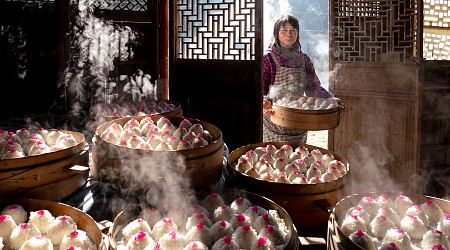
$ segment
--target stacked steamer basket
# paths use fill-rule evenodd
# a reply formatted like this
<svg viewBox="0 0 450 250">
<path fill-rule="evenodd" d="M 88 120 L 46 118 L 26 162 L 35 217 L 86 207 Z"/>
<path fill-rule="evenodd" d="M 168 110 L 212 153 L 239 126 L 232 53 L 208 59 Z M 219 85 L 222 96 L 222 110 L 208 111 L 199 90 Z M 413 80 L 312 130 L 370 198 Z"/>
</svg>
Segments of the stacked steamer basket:
<svg viewBox="0 0 450 250">
<path fill-rule="evenodd" d="M 18 208 L 16 212 L 4 212 L 1 214 L 15 214 L 17 215 L 26 213 L 26 218 L 23 217 L 25 223 L 33 224 L 35 226 L 41 224 L 46 220 L 37 220 L 35 216 L 31 222 L 31 213 L 33 213 L 37 216 L 42 214 L 43 219 L 50 219 L 48 223 L 49 226 L 56 221 L 58 217 L 63 216 L 70 217 L 76 226 L 77 231 L 78 230 L 84 231 L 92 244 L 92 248 L 88 248 L 92 250 L 98 249 L 99 250 L 105 248 L 102 232 L 93 218 L 79 209 L 70 206 L 62 203 L 47 200 L 23 198 L 10 198 L 0 197 L 0 211 L 10 210 L 10 207 Z M 46 233 L 42 233 L 45 237 L 53 239 L 60 238 L 58 237 L 51 237 L 60 233 L 61 230 L 64 230 L 64 226 L 56 225 L 57 230 Z M 3 243 L 6 243 L 4 249 L 9 249 L 6 242 L 10 239 L 3 239 Z M 49 213 L 41 213 L 46 209 Z M 54 248 L 60 247 L 54 244 Z M 16 227 L 20 227 L 18 222 Z M 27 248 L 31 250 L 35 248 Z M 41 232 L 44 229 L 40 229 Z M 55 235 L 50 235 L 54 233 Z M 5 230 L 6 228 L 1 229 Z"/>
<path fill-rule="evenodd" d="M 37 155 L 20 157 L 21 158 L 4 159 L 0 160 L 0 195 L 4 197 L 10 196 L 15 197 L 22 197 L 44 199 L 56 201 L 66 197 L 74 193 L 77 189 L 86 184 L 89 174 L 89 146 L 85 141 L 84 135 L 78 132 L 63 130 L 50 130 L 47 131 L 58 131 L 64 134 L 68 134 L 72 135 L 76 142 L 67 148 Z"/>
<path fill-rule="evenodd" d="M 228 158 L 228 163 L 225 174 L 227 186 L 233 186 L 251 191 L 266 197 L 281 205 L 290 215 L 294 224 L 296 227 L 300 236 L 309 236 L 326 238 L 327 223 L 331 208 L 335 204 L 342 198 L 346 196 L 351 184 L 350 171 L 347 161 L 342 157 L 335 153 L 325 149 L 305 144 L 299 144 L 288 142 L 265 142 L 244 146 L 231 152 Z M 333 159 L 341 169 L 341 175 L 335 179 L 323 181 L 314 184 L 306 183 L 300 181 L 278 182 L 283 180 L 281 176 L 279 180 L 272 179 L 270 181 L 261 176 L 252 176 L 251 172 L 244 173 L 238 169 L 237 165 L 248 152 L 256 153 L 261 148 L 265 149 L 269 147 L 279 150 L 282 148 L 290 148 L 294 152 L 301 148 L 311 158 L 311 152 L 316 151 Z M 306 168 L 300 171 L 299 177 L 304 176 L 305 182 L 308 182 Z M 271 163 L 269 167 L 272 171 L 272 177 L 276 168 L 283 168 Z M 283 166 L 290 165 L 289 160 L 285 159 Z M 328 166 L 331 167 L 336 171 L 336 167 Z M 302 160 L 306 162 L 306 160 L 303 156 Z M 313 168 L 309 164 L 308 169 Z M 261 172 L 266 170 L 260 168 Z M 297 179 L 301 181 L 304 177 Z"/>
<path fill-rule="evenodd" d="M 92 153 L 92 172 L 94 179 L 109 183 L 128 190 L 146 190 L 151 189 L 152 185 L 158 185 L 162 182 L 170 180 L 180 177 L 179 182 L 185 181 L 189 182 L 191 187 L 198 189 L 204 188 L 216 182 L 221 178 L 222 174 L 224 148 L 222 134 L 220 130 L 213 125 L 206 122 L 195 119 L 176 116 L 172 117 L 160 116 L 138 116 L 134 117 L 127 117 L 111 120 L 100 125 L 97 129 L 93 138 Z M 177 127 L 184 121 L 188 121 L 192 125 L 197 124 L 210 134 L 210 141 L 207 145 L 193 148 L 181 149 L 136 148 L 124 146 L 115 143 L 111 143 L 108 139 L 102 138 L 102 134 L 113 124 L 123 126 L 128 122 L 134 120 L 140 122 L 144 119 L 150 119 L 156 124 L 159 120 L 164 119 L 169 120 L 171 124 Z M 149 140 L 145 134 L 140 137 L 148 142 Z"/>
<path fill-rule="evenodd" d="M 327 249 L 331 250 L 389 249 L 447 249 L 450 245 L 448 237 L 450 233 L 450 201 L 443 199 L 424 195 L 392 192 L 369 192 L 349 195 L 338 202 L 333 209 L 330 215 L 328 225 Z"/>
<path fill-rule="evenodd" d="M 107 121 L 123 117 L 132 116 L 144 116 L 161 115 L 169 117 L 174 116 L 183 116 L 183 112 L 181 106 L 179 102 L 172 100 L 160 99 L 162 100 L 148 99 L 143 99 L 136 103 L 127 102 L 123 101 L 121 102 L 117 101 L 109 105 L 101 104 L 96 105 L 91 112 L 95 112 L 95 119 L 98 120 L 100 115 L 101 120 Z"/>
<path fill-rule="evenodd" d="M 287 100 L 280 100 L 273 104 L 274 113 L 271 117 L 272 122 L 280 126 L 293 129 L 312 130 L 327 130 L 336 128 L 340 122 L 340 110 L 336 102 L 333 98 L 323 99 L 325 98 L 305 97 L 301 97 L 297 99 Z"/>
<path fill-rule="evenodd" d="M 89 128 L 90 134 L 94 134 L 97 127 L 105 122 L 125 117 L 150 116 L 155 116 L 159 117 L 164 116 L 169 117 L 176 116 L 183 117 L 183 111 L 179 102 L 172 100 L 168 100 L 164 99 L 156 100 L 152 98 L 144 98 L 137 102 L 123 101 L 115 101 L 111 104 L 99 103 L 90 108 L 90 121 L 88 128 Z"/>
<path fill-rule="evenodd" d="M 205 189 L 195 194 L 185 195 L 186 207 L 181 210 L 183 217 L 178 213 L 171 213 L 172 210 L 166 210 L 158 204 L 149 204 L 143 203 L 138 206 L 120 212 L 115 218 L 112 225 L 109 229 L 108 236 L 111 250 L 123 249 L 126 244 L 134 239 L 126 240 L 124 235 L 129 235 L 138 228 L 147 228 L 138 224 L 147 224 L 150 229 L 148 234 L 153 240 L 162 242 L 160 231 L 163 227 L 161 226 L 163 221 L 176 225 L 176 234 L 172 234 L 173 238 L 178 237 L 179 241 L 186 245 L 194 238 L 204 244 L 210 249 L 217 242 L 229 235 L 231 241 L 236 242 L 237 238 L 241 240 L 240 249 L 251 249 L 242 245 L 242 240 L 247 244 L 255 244 L 255 235 L 263 237 L 266 232 L 273 232 L 273 237 L 265 235 L 277 247 L 263 249 L 276 249 L 297 250 L 299 245 L 297 232 L 288 213 L 280 206 L 269 199 L 253 193 L 235 189 L 217 188 Z M 244 224 L 250 226 L 249 234 L 244 237 L 238 235 L 240 226 L 234 224 L 233 218 L 238 218 L 239 214 L 245 214 L 247 219 Z M 204 234 L 198 234 L 199 237 L 192 237 L 194 231 L 193 227 L 197 227 L 201 223 L 205 228 Z M 262 223 L 265 214 L 269 215 L 270 222 Z M 270 225 L 265 233 L 263 228 L 266 224 Z M 141 219 L 146 222 L 137 223 Z M 182 250 L 184 246 L 175 248 Z M 275 227 L 274 232 L 269 229 Z M 220 223 L 224 226 L 219 227 Z"/>
</svg>

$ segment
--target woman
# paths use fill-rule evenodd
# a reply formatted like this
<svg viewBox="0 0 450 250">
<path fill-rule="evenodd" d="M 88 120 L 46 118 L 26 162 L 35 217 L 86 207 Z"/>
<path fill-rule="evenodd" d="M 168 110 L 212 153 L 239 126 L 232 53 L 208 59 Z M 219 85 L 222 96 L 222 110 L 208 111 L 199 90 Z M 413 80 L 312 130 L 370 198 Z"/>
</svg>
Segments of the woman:
<svg viewBox="0 0 450 250">
<path fill-rule="evenodd" d="M 270 117 L 274 112 L 272 108 L 272 102 L 280 99 L 284 97 L 299 96 L 306 96 L 326 98 L 333 97 L 333 95 L 322 87 L 321 83 L 316 74 L 313 63 L 309 56 L 301 50 L 299 38 L 299 22 L 297 18 L 291 15 L 284 15 L 275 21 L 273 32 L 273 40 L 263 57 L 264 68 L 263 107 L 263 142 L 276 141 L 291 141 L 301 143 L 306 143 L 307 135 L 307 131 L 303 130 L 285 128 L 277 125 L 272 122 Z M 339 106 L 343 107 L 342 102 L 338 99 Z"/>
</svg>

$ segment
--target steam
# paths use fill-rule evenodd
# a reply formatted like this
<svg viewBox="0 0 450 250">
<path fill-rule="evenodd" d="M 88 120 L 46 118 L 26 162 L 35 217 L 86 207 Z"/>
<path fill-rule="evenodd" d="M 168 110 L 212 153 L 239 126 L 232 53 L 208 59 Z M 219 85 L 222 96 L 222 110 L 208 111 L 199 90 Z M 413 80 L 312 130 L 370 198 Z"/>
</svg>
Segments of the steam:
<svg viewBox="0 0 450 250">
<path fill-rule="evenodd" d="M 359 192 L 382 191 L 391 192 L 400 190 L 395 184 L 390 176 L 389 171 L 386 166 L 393 158 L 385 146 L 383 142 L 380 141 L 376 142 L 377 146 L 373 147 L 369 147 L 361 142 L 356 142 L 355 144 L 349 152 L 353 152 L 352 156 L 346 156 L 350 164 L 350 170 L 353 180 L 352 189 Z M 373 152 L 375 148 L 377 151 Z"/>
<path fill-rule="evenodd" d="M 73 23 L 73 33 L 71 34 L 73 41 L 71 47 L 71 55 L 69 59 L 69 64 L 65 72 L 65 79 L 64 83 L 69 95 L 75 98 L 73 102 L 76 106 L 80 106 L 88 102 L 88 92 L 91 88 L 95 90 L 100 87 L 106 88 L 108 75 L 114 68 L 113 60 L 119 56 L 119 45 L 121 41 L 117 41 L 120 32 L 124 38 L 130 37 L 126 32 L 130 29 L 123 28 L 116 30 L 113 25 L 96 18 L 92 15 L 92 11 L 89 7 L 86 2 L 80 2 L 79 5 L 72 4 L 80 9 L 74 13 L 79 13 Z M 75 107 L 74 113 L 79 110 Z"/>
<path fill-rule="evenodd" d="M 192 178 L 192 174 L 187 166 L 186 157 L 178 151 L 163 151 L 139 150 L 123 147 L 105 142 L 93 143 L 93 163 L 97 174 L 101 181 L 110 186 L 115 190 L 119 191 L 123 200 L 117 198 L 111 209 L 117 212 L 124 211 L 130 214 L 142 211 L 146 207 L 151 206 L 161 211 L 167 212 L 174 209 L 182 211 L 186 211 L 192 208 L 192 205 L 197 203 L 196 196 L 196 192 L 193 187 Z M 107 192 L 104 197 L 108 197 Z"/>
<path fill-rule="evenodd" d="M 328 90 L 329 86 L 328 81 L 330 72 L 329 71 L 329 63 L 328 65 L 329 57 L 328 59 L 329 53 L 329 43 L 327 35 L 319 34 L 314 34 L 311 39 L 315 42 L 312 48 L 313 52 L 311 58 L 313 60 L 316 73 L 318 77 L 321 81 L 323 87 Z"/>
<path fill-rule="evenodd" d="M 128 74 L 119 74 L 119 63 L 133 59 L 134 55 L 133 47 L 138 44 L 137 40 L 141 34 L 134 31 L 128 26 L 121 25 L 95 17 L 92 1 L 79 1 L 73 0 L 70 5 L 74 14 L 70 23 L 71 29 L 67 36 L 70 40 L 68 61 L 64 73 L 64 79 L 57 87 L 64 89 L 63 98 L 69 115 L 84 117 L 86 121 L 86 128 L 91 135 L 97 126 L 104 122 L 106 110 L 111 108 L 111 104 L 126 107 L 128 103 L 136 103 L 145 98 L 157 99 L 157 81 L 152 79 L 150 74 L 140 69 L 136 69 Z"/>
<path fill-rule="evenodd" d="M 185 158 L 180 154 L 174 154 L 174 152 L 155 152 L 149 151 L 146 156 L 138 155 L 133 155 L 132 150 L 127 150 L 127 153 L 122 152 L 118 154 L 122 157 L 120 170 L 120 174 L 115 173 L 113 168 L 106 168 L 110 173 L 103 172 L 110 180 L 119 175 L 120 188 L 122 193 L 129 196 L 136 195 L 136 191 L 141 194 L 146 204 L 150 204 L 162 210 L 168 210 L 175 207 L 180 208 L 185 208 L 192 202 L 186 200 L 186 192 L 191 189 L 191 184 L 186 175 L 186 171 Z"/>
<path fill-rule="evenodd" d="M 104 109 L 119 104 L 126 108 L 128 104 L 137 104 L 145 98 L 157 98 L 157 84 L 148 73 L 140 69 L 136 69 L 128 74 L 120 74 L 116 65 L 134 58 L 133 48 L 137 43 L 140 34 L 134 31 L 129 27 L 100 19 L 94 16 L 93 11 L 92 1 L 79 1 L 73 0 L 71 4 L 72 12 L 76 14 L 71 22 L 72 29 L 68 36 L 72 42 L 69 46 L 70 52 L 64 75 L 64 80 L 60 85 L 65 91 L 64 96 L 70 115 L 87 117 L 85 128 L 88 135 L 93 135 L 100 124 L 106 121 L 104 115 Z M 103 162 L 101 166 L 101 175 L 127 198 L 138 196 L 147 203 L 164 210 L 175 207 L 182 209 L 191 204 L 188 194 L 192 192 L 190 180 L 186 177 L 186 165 L 184 157 L 180 153 L 147 151 L 143 155 L 132 149 L 124 150 L 120 147 L 104 148 L 94 145 L 98 151 L 106 150 L 100 154 L 107 155 L 108 160 L 114 159 L 117 163 Z M 113 210 L 118 211 L 136 205 L 118 198 L 115 203 Z"/>
<path fill-rule="evenodd" d="M 134 57 L 133 46 L 137 43 L 137 39 L 140 34 L 133 31 L 130 27 L 116 24 L 97 18 L 93 14 L 92 1 L 81 1 L 77 4 L 74 0 L 71 5 L 74 13 L 78 13 L 71 22 L 72 29 L 68 36 L 72 41 L 69 47 L 70 49 L 68 62 L 64 74 L 64 80 L 59 87 L 63 87 L 65 91 L 63 95 L 70 115 L 80 115 L 99 103 L 109 104 L 117 100 L 122 100 L 127 97 L 131 101 L 138 101 L 144 96 L 154 96 L 156 88 L 150 75 L 138 69 L 128 75 L 119 75 L 115 63 L 129 60 Z"/>
<path fill-rule="evenodd" d="M 296 81 L 293 75 L 289 75 L 287 80 L 280 84 L 270 86 L 269 92 L 268 95 L 273 101 L 277 101 L 283 98 L 284 97 L 288 97 L 293 95 L 293 93 L 299 93 L 299 96 L 303 90 L 302 86 L 303 84 L 294 82 Z"/>
</svg>

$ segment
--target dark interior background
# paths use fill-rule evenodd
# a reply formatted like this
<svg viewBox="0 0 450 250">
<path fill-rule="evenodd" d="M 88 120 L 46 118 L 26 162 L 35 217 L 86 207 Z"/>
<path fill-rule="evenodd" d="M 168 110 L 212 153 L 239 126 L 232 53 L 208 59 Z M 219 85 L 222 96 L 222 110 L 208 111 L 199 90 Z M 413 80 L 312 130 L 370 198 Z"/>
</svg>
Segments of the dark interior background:
<svg viewBox="0 0 450 250">
<path fill-rule="evenodd" d="M 0 9 L 0 24 L 2 28 L 0 35 L 0 70 L 2 94 L 0 104 L 2 108 L 1 115 L 2 120 L 12 117 L 21 117 L 26 114 L 36 113 L 45 114 L 49 112 L 49 108 L 57 101 L 59 94 L 56 83 L 58 82 L 59 74 L 60 47 L 61 43 L 59 32 L 62 24 L 59 19 L 59 12 L 56 4 L 48 3 L 29 3 L 2 1 Z"/>
</svg>

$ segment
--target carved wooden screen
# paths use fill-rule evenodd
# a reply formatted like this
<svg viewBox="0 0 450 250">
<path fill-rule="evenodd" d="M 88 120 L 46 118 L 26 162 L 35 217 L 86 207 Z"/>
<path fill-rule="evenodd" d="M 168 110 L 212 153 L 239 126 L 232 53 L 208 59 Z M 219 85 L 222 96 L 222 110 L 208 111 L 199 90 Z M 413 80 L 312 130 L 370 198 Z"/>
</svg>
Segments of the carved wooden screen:
<svg viewBox="0 0 450 250">
<path fill-rule="evenodd" d="M 386 0 L 377 1 L 373 0 L 334 0 L 334 5 L 330 12 L 334 14 L 334 20 L 331 20 L 330 28 L 331 32 L 330 37 L 332 41 L 331 46 L 331 55 L 332 60 L 346 62 L 409 62 L 414 61 L 417 54 L 417 4 L 416 0 L 400 0 L 396 1 Z"/>
<path fill-rule="evenodd" d="M 262 1 L 256 0 L 178 0 L 169 2 L 170 9 L 169 46 L 169 98 L 179 101 L 183 110 L 183 115 L 207 121 L 219 127 L 223 134 L 227 145 L 231 149 L 261 140 L 262 100 L 262 10 Z M 220 86 L 218 92 L 212 87 Z"/>
<path fill-rule="evenodd" d="M 255 5 L 256 0 L 204 0 L 195 1 L 179 0 L 177 5 L 178 31 L 177 58 L 188 59 L 213 59 L 236 60 L 255 60 Z"/>
<path fill-rule="evenodd" d="M 104 10 L 108 10 L 127 11 L 146 11 L 148 10 L 147 5 L 147 0 L 133 0 L 135 1 L 123 0 L 119 1 L 115 0 L 95 0 L 92 5 L 96 8 Z"/>
</svg>

